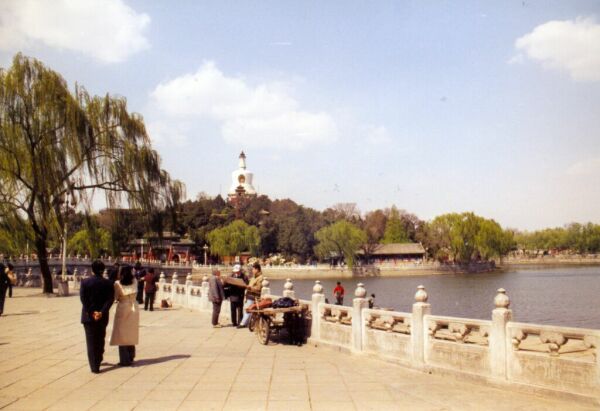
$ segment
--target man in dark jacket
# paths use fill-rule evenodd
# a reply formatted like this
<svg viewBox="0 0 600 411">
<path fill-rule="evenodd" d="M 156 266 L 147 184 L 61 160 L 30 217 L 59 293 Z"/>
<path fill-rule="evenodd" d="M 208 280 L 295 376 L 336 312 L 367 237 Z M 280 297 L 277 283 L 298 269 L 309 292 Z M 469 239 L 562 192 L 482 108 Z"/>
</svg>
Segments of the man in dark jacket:
<svg viewBox="0 0 600 411">
<path fill-rule="evenodd" d="M 148 310 L 153 311 L 153 306 L 157 289 L 156 282 L 157 284 L 158 279 L 154 272 L 154 268 L 150 267 L 147 271 L 147 273 L 144 278 L 144 287 L 145 297 L 144 306 L 144 310 Z"/>
<path fill-rule="evenodd" d="M 114 291 L 112 283 L 109 280 L 102 277 L 105 266 L 101 261 L 97 260 L 92 263 L 92 268 L 93 276 L 85 279 L 81 282 L 80 291 L 80 297 L 82 304 L 81 323 L 83 324 L 86 336 L 87 351 L 90 368 L 93 373 L 99 373 L 100 365 L 103 359 L 106 329 L 109 319 L 109 311 L 114 299 Z"/>
<path fill-rule="evenodd" d="M 144 303 L 143 293 L 144 295 L 144 279 L 147 271 L 142 268 L 140 261 L 137 261 L 134 267 L 135 268 L 134 275 L 137 281 L 137 292 L 136 299 L 139 305 Z"/>
<path fill-rule="evenodd" d="M 6 292 L 9 286 L 10 281 L 8 276 L 6 272 L 5 271 L 5 267 L 1 262 L 0 264 L 0 315 L 2 315 L 4 307 Z"/>
<path fill-rule="evenodd" d="M 241 328 L 239 325 L 242 319 L 243 315 L 243 308 L 244 300 L 245 288 L 232 285 L 227 285 L 229 292 L 228 292 L 231 308 L 231 319 L 233 326 L 237 326 Z M 233 271 L 230 277 L 236 279 L 240 279 L 247 285 L 249 281 L 247 276 L 243 273 L 239 264 L 237 264 L 233 267 Z"/>
<path fill-rule="evenodd" d="M 224 293 L 224 287 L 221 278 L 220 279 L 221 274 L 218 269 L 214 269 L 210 278 L 209 279 L 209 289 L 208 298 L 212 303 L 213 308 L 212 313 L 212 324 L 214 328 L 222 328 L 218 321 L 222 303 L 225 298 Z"/>
</svg>

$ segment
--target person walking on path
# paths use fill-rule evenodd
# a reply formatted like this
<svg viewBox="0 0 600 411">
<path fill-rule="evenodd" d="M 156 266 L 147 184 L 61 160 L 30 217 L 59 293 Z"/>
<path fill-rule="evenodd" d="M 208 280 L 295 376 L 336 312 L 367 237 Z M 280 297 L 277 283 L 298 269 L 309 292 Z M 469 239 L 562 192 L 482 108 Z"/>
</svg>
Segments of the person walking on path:
<svg viewBox="0 0 600 411">
<path fill-rule="evenodd" d="M 222 328 L 218 321 L 222 303 L 225 298 L 224 291 L 224 287 L 222 281 L 220 277 L 221 273 L 218 269 L 213 269 L 211 277 L 209 279 L 209 291 L 208 295 L 209 299 L 212 303 L 212 324 L 214 328 Z"/>
<path fill-rule="evenodd" d="M 229 297 L 231 308 L 231 317 L 232 325 L 241 328 L 240 323 L 243 317 L 243 311 L 245 288 L 240 287 L 233 285 L 229 285 Z M 236 279 L 240 279 L 247 285 L 249 281 L 246 275 L 243 273 L 239 264 L 233 266 L 233 271 L 230 277 Z"/>
<path fill-rule="evenodd" d="M 137 281 L 137 290 L 136 299 L 139 304 L 144 304 L 144 278 L 146 274 L 146 270 L 143 269 L 140 261 L 137 261 L 135 265 L 135 271 L 134 276 Z"/>
<path fill-rule="evenodd" d="M 109 311 L 114 299 L 114 293 L 112 284 L 108 279 L 104 279 L 102 275 L 105 269 L 105 265 L 101 261 L 97 260 L 92 263 L 92 268 L 93 276 L 85 279 L 81 282 L 80 291 L 80 299 L 82 303 L 81 323 L 84 327 L 86 338 L 87 352 L 90 368 L 93 373 L 99 373 L 103 358 L 106 330 L 109 319 Z"/>
<path fill-rule="evenodd" d="M 156 284 L 159 278 L 155 275 L 154 268 L 148 268 L 147 273 L 144 278 L 144 287 L 145 295 L 144 306 L 144 310 L 148 310 L 153 311 L 153 307 L 156 294 L 157 288 Z"/>
<path fill-rule="evenodd" d="M 0 316 L 2 315 L 4 308 L 5 300 L 6 296 L 6 292 L 8 288 L 10 281 L 8 276 L 6 272 L 6 268 L 4 264 L 0 263 Z"/>
<path fill-rule="evenodd" d="M 139 307 L 136 299 L 137 293 L 137 282 L 133 276 L 132 267 L 127 265 L 122 267 L 120 271 L 120 279 L 114 283 L 114 293 L 117 304 L 116 308 L 112 334 L 110 341 L 111 346 L 119 345 L 119 365 L 124 366 L 131 366 L 135 357 L 135 347 L 139 341 Z"/>
<path fill-rule="evenodd" d="M 343 302 L 345 290 L 344 289 L 340 282 L 338 281 L 333 291 L 333 294 L 336 300 L 336 305 L 343 305 Z"/>
<path fill-rule="evenodd" d="M 14 266 L 10 263 L 8 263 L 6 268 L 5 270 L 9 281 L 8 284 L 8 294 L 9 298 L 12 298 L 13 292 L 12 288 L 17 282 L 17 278 L 15 273 L 14 272 Z"/>
<path fill-rule="evenodd" d="M 242 328 L 247 326 L 250 319 L 250 314 L 245 311 L 250 305 L 254 304 L 256 300 L 260 297 L 262 286 L 263 277 L 260 264 L 256 261 L 252 266 L 252 270 L 253 276 L 246 288 L 246 301 L 244 305 L 244 314 L 241 324 Z"/>
</svg>

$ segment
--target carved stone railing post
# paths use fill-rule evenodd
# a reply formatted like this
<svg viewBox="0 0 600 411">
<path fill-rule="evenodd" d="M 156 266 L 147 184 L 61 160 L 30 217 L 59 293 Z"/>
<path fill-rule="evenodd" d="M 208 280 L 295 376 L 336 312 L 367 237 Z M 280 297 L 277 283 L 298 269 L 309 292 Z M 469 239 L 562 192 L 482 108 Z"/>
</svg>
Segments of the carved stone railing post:
<svg viewBox="0 0 600 411">
<path fill-rule="evenodd" d="M 325 297 L 323 291 L 323 287 L 319 280 L 316 280 L 313 289 L 311 308 L 311 339 L 319 340 L 320 336 L 319 334 L 321 317 L 320 315 L 319 304 L 324 303 Z"/>
<path fill-rule="evenodd" d="M 179 282 L 177 272 L 174 272 L 172 276 L 171 287 L 171 300 L 173 304 L 176 302 L 177 286 L 178 288 Z"/>
<path fill-rule="evenodd" d="M 352 325 L 352 350 L 358 352 L 362 351 L 362 337 L 363 317 L 362 310 L 368 307 L 368 299 L 365 299 L 367 292 L 362 283 L 359 283 L 355 291 L 355 297 L 353 300 Z"/>
<path fill-rule="evenodd" d="M 428 296 L 424 286 L 420 285 L 415 295 L 415 302 L 412 307 L 411 333 L 412 358 L 414 366 L 421 367 L 425 366 L 425 355 L 426 333 L 428 332 L 428 328 L 423 318 L 431 313 L 431 305 L 427 302 Z"/>
<path fill-rule="evenodd" d="M 294 288 L 292 281 L 288 278 L 285 283 L 284 286 L 283 293 L 283 297 L 287 297 L 293 299 L 295 299 L 295 292 L 293 288 Z"/>
<path fill-rule="evenodd" d="M 164 289 L 166 282 L 165 276 L 164 272 L 161 272 L 159 277 L 158 298 L 159 304 L 161 303 L 164 298 L 165 300 L 165 293 Z"/>
<path fill-rule="evenodd" d="M 264 278 L 261 285 L 261 297 L 268 296 L 266 295 L 271 295 L 270 284 L 270 283 L 266 277 L 264 277 Z"/>
<path fill-rule="evenodd" d="M 187 308 L 192 306 L 191 295 L 192 285 L 193 287 L 192 275 L 190 272 L 186 277 L 185 287 L 185 291 L 186 297 L 185 299 Z"/>
<path fill-rule="evenodd" d="M 507 335 L 507 324 L 512 318 L 512 310 L 509 310 L 510 300 L 503 288 L 499 288 L 494 299 L 495 308 L 492 313 L 492 323 L 490 331 L 489 342 L 491 365 L 492 375 L 497 378 L 503 379 L 507 379 L 507 347 L 509 343 Z"/>
<path fill-rule="evenodd" d="M 200 306 L 201 310 L 208 310 L 209 308 L 209 301 L 208 297 L 209 291 L 209 287 L 208 276 L 204 275 L 202 282 L 202 290 Z"/>
</svg>

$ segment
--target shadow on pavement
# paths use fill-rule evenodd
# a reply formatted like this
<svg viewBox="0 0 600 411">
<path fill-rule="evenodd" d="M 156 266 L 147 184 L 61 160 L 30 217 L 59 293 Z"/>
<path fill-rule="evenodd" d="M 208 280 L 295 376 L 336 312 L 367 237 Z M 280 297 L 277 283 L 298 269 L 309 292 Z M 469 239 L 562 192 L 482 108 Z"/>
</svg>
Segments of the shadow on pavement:
<svg viewBox="0 0 600 411">
<path fill-rule="evenodd" d="M 192 356 L 190 355 L 172 355 L 168 356 L 154 358 L 142 359 L 138 360 L 133 363 L 133 367 L 136 367 L 156 364 L 165 362 L 173 360 L 189 358 Z"/>
</svg>

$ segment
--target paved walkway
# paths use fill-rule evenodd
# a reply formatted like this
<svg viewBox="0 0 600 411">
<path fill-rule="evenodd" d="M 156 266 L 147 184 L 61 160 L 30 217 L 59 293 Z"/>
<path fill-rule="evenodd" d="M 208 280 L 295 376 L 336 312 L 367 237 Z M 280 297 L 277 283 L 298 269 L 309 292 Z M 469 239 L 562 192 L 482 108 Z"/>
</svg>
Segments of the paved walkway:
<svg viewBox="0 0 600 411">
<path fill-rule="evenodd" d="M 308 346 L 299 347 L 277 344 L 262 347 L 248 330 L 229 327 L 218 329 L 210 328 L 208 315 L 181 309 L 141 312 L 141 327 L 136 366 L 125 368 L 114 366 L 118 361 L 117 348 L 108 346 L 101 374 L 95 375 L 89 371 L 86 357 L 83 328 L 79 323 L 80 304 L 77 296 L 65 298 L 48 298 L 31 289 L 16 289 L 15 297 L 6 301 L 5 314 L 0 319 L 0 407 L 9 410 L 182 410 L 417 410 L 580 410 L 593 409 L 570 402 L 511 392 L 413 371 L 385 362 Z"/>
</svg>

